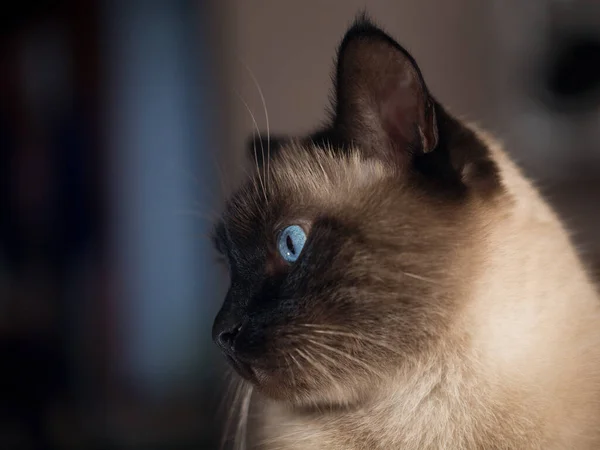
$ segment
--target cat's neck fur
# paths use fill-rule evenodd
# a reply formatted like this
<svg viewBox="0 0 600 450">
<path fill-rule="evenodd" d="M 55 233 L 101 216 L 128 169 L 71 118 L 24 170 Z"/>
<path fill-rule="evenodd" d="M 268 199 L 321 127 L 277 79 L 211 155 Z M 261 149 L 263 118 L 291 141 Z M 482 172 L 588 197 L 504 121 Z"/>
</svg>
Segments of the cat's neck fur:
<svg viewBox="0 0 600 450">
<path fill-rule="evenodd" d="M 456 342 L 449 343 L 374 391 L 372 396 L 358 407 L 344 411 L 300 413 L 275 403 L 264 403 L 260 439 L 266 449 L 338 450 L 395 449 L 543 449 L 547 450 L 600 448 L 600 331 L 598 327 L 600 312 L 597 292 L 588 277 L 562 225 L 529 182 L 521 174 L 496 143 L 486 138 L 501 174 L 502 182 L 508 194 L 502 207 L 490 213 L 482 239 L 483 253 L 476 266 L 469 298 L 456 326 Z"/>
</svg>

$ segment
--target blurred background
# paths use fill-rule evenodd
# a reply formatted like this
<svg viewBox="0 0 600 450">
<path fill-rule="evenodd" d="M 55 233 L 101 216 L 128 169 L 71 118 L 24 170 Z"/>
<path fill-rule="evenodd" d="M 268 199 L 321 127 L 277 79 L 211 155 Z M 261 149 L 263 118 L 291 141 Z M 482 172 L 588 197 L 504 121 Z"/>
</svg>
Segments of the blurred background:
<svg viewBox="0 0 600 450">
<path fill-rule="evenodd" d="M 253 114 L 259 129 L 278 133 L 303 133 L 324 119 L 336 46 L 354 15 L 363 7 L 414 54 L 433 93 L 457 114 L 493 130 L 566 219 L 586 260 L 600 268 L 600 9 L 596 0 L 476 0 L 278 1 L 90 0 L 36 1 L 4 1 L 0 21 L 0 381 L 0 449 L 137 448 L 216 448 L 222 422 L 216 410 L 223 396 L 223 363 L 210 341 L 210 328 L 227 286 L 207 238 L 213 217 L 243 174 L 243 142 L 254 130 Z"/>
</svg>

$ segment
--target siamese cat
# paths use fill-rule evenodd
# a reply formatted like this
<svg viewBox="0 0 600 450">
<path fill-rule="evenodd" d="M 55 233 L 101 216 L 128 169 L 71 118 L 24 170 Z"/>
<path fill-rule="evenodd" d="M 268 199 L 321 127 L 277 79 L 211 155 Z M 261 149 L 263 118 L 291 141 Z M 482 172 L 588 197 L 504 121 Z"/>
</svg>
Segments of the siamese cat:
<svg viewBox="0 0 600 450">
<path fill-rule="evenodd" d="M 331 121 L 309 137 L 290 139 L 264 139 L 253 142 L 257 171 L 228 201 L 214 232 L 215 246 L 226 260 L 232 283 L 212 329 L 213 338 L 243 381 L 242 415 L 250 420 L 237 430 L 239 448 L 273 450 L 507 449 L 580 450 L 600 449 L 600 299 L 561 222 L 495 140 L 456 118 L 430 94 L 416 61 L 397 42 L 363 16 L 349 28 L 338 50 Z"/>
</svg>

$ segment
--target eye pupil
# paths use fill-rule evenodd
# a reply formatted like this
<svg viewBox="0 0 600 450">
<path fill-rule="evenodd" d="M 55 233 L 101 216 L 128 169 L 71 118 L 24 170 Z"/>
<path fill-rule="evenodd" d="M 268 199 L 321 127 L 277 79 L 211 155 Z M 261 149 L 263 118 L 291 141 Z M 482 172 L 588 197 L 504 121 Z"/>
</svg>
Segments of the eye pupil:
<svg viewBox="0 0 600 450">
<path fill-rule="evenodd" d="M 296 225 L 292 225 L 285 228 L 279 235 L 277 246 L 278 251 L 280 255 L 286 262 L 291 263 L 296 261 L 302 251 L 307 238 L 306 234 L 302 227 Z"/>
</svg>

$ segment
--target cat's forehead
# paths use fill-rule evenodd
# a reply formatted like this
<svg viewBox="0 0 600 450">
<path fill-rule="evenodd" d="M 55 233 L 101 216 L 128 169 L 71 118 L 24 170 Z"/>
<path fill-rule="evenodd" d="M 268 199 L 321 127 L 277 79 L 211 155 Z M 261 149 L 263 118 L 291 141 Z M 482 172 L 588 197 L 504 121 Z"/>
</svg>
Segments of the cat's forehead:
<svg viewBox="0 0 600 450">
<path fill-rule="evenodd" d="M 257 169 L 255 175 L 230 199 L 224 218 L 233 226 L 248 228 L 250 222 L 272 223 L 290 216 L 308 214 L 312 211 L 322 211 L 334 208 L 341 208 L 353 201 L 365 190 L 392 175 L 392 170 L 382 162 L 374 159 L 366 159 L 356 150 L 340 152 L 335 149 L 301 145 L 292 143 L 283 148 L 264 166 Z"/>
<path fill-rule="evenodd" d="M 374 159 L 366 159 L 358 149 L 353 148 L 343 151 L 331 147 L 309 146 L 297 144 L 290 144 L 279 151 L 277 155 L 267 166 L 271 175 L 273 175 L 279 188 L 311 194 L 316 197 L 324 193 L 334 193 L 330 190 L 360 188 L 372 184 L 391 174 L 390 170 L 382 161 Z"/>
</svg>

